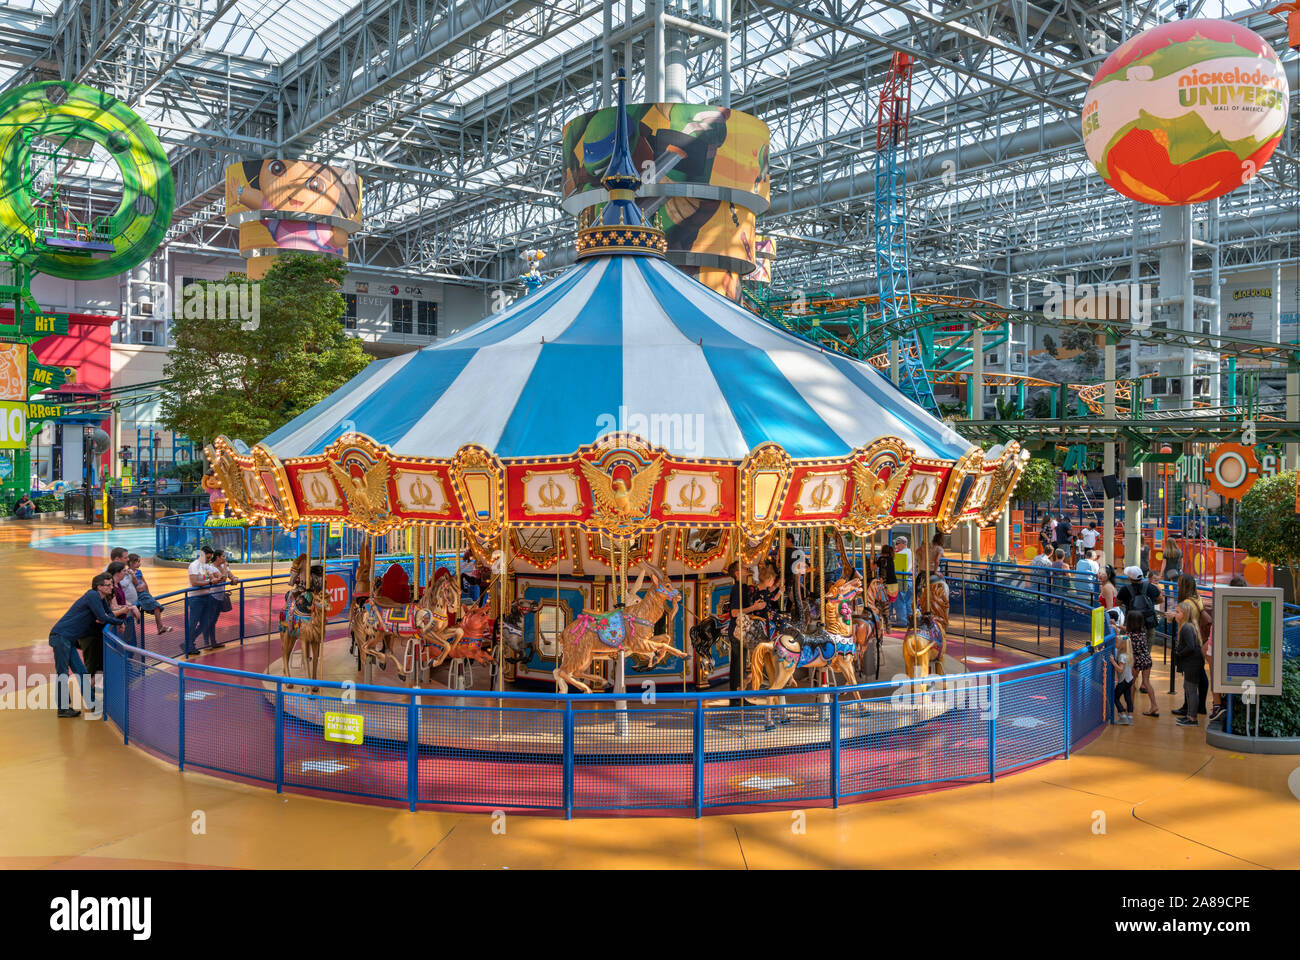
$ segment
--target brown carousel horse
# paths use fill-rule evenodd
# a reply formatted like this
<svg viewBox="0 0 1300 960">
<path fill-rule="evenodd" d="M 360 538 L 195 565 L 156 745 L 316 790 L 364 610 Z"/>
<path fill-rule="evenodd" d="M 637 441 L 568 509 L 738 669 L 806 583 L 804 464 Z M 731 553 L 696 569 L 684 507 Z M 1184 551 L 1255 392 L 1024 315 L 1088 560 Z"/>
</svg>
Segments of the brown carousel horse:
<svg viewBox="0 0 1300 960">
<path fill-rule="evenodd" d="M 350 653 L 356 656 L 358 672 L 362 667 L 360 648 L 361 622 L 364 615 L 364 608 L 371 595 L 373 588 L 373 546 L 370 536 L 365 536 L 359 552 L 349 617 Z"/>
<path fill-rule="evenodd" d="M 466 659 L 485 664 L 492 664 L 494 651 L 492 640 L 494 635 L 495 621 L 489 611 L 489 601 L 486 596 L 478 606 L 463 605 L 461 609 L 461 622 L 462 636 L 453 646 L 445 659 Z"/>
<path fill-rule="evenodd" d="M 944 664 L 945 632 L 942 626 L 935 617 L 928 613 L 921 613 L 917 625 L 908 629 L 903 642 L 903 654 L 906 673 L 911 680 L 930 676 L 933 664 L 933 673 L 941 675 L 945 673 Z"/>
<path fill-rule="evenodd" d="M 623 649 L 630 654 L 647 657 L 651 667 L 669 655 L 684 657 L 684 652 L 674 648 L 668 635 L 654 635 L 654 627 L 663 615 L 666 607 L 671 607 L 670 621 L 674 617 L 681 594 L 672 584 L 668 576 L 648 562 L 643 562 L 642 573 L 630 595 L 638 598 L 626 608 L 596 615 L 581 614 L 562 632 L 560 662 L 553 671 L 559 693 L 567 693 L 570 682 L 586 694 L 592 690 L 580 677 L 600 683 L 605 680 L 588 669 L 595 658 L 614 659 Z M 651 586 L 644 597 L 638 597 L 646 571 L 651 575 Z"/>
<path fill-rule="evenodd" d="M 935 577 L 930 583 L 927 590 L 917 590 L 915 595 L 918 611 L 930 615 L 942 626 L 945 637 L 950 628 L 949 620 L 950 598 L 948 585 L 943 579 Z"/>
<path fill-rule="evenodd" d="M 280 617 L 279 631 L 282 649 L 282 660 L 284 676 L 291 676 L 290 657 L 295 646 L 301 640 L 305 677 L 314 680 L 320 679 L 321 651 L 325 634 L 328 604 L 323 582 L 323 568 L 319 565 L 313 565 L 309 584 L 304 587 L 294 587 L 288 596 Z"/>
<path fill-rule="evenodd" d="M 462 628 L 451 626 L 452 615 L 459 609 L 460 592 L 445 568 L 440 568 L 433 581 L 416 603 L 395 603 L 385 597 L 372 595 L 364 606 L 360 619 L 360 649 L 362 660 L 372 659 L 385 669 L 389 660 L 394 663 L 399 679 L 405 681 L 409 669 L 418 669 L 424 648 L 437 648 L 439 652 L 430 664 L 432 670 L 443 662 L 462 635 Z M 399 660 L 394 649 L 399 637 L 406 639 L 406 649 L 403 659 Z"/>
<path fill-rule="evenodd" d="M 774 677 L 769 689 L 775 691 L 784 688 L 792 679 L 797 669 L 829 666 L 851 686 L 857 683 L 853 662 L 855 647 L 852 625 L 852 599 L 861 588 L 860 580 L 847 581 L 841 578 L 829 586 L 822 601 L 823 625 L 820 629 L 801 632 L 787 628 L 779 630 L 775 638 L 756 645 L 750 657 L 751 684 L 756 690 L 762 687 L 768 673 Z"/>
<path fill-rule="evenodd" d="M 863 600 L 865 609 L 874 612 L 886 631 L 890 626 L 892 609 L 889 597 L 883 580 L 878 577 L 872 579 L 864 594 Z"/>
<path fill-rule="evenodd" d="M 883 657 L 883 641 L 887 631 L 887 621 L 870 601 L 864 603 L 863 613 L 852 616 L 852 624 L 855 650 L 854 657 L 856 669 L 865 677 L 868 671 L 871 649 L 874 643 L 874 679 L 878 681 Z"/>
</svg>

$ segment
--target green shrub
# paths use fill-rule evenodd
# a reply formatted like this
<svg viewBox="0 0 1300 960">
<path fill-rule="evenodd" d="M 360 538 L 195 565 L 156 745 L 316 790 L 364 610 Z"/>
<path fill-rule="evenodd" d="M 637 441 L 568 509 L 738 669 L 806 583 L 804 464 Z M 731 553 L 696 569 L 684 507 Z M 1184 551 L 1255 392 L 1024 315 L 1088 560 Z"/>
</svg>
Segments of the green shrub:
<svg viewBox="0 0 1300 960">
<path fill-rule="evenodd" d="M 1233 545 L 1234 537 L 1232 527 L 1224 525 L 1214 525 L 1209 528 L 1208 532 L 1209 538 L 1215 542 L 1219 547 L 1231 548 Z"/>
<path fill-rule="evenodd" d="M 42 513 L 53 513 L 63 510 L 63 504 L 62 499 L 53 494 L 44 494 L 33 501 L 37 512 Z"/>
<path fill-rule="evenodd" d="M 1277 696 L 1260 696 L 1259 733 L 1261 737 L 1300 737 L 1300 664 L 1295 659 L 1286 661 L 1283 674 L 1283 693 Z M 1233 726 L 1232 733 L 1240 735 L 1253 735 L 1255 727 L 1255 705 L 1251 706 L 1250 731 L 1246 727 L 1246 708 L 1240 696 L 1233 695 Z"/>
<path fill-rule="evenodd" d="M 244 527 L 248 526 L 248 521 L 243 518 L 220 518 L 208 517 L 205 521 L 205 526 L 210 527 Z"/>
</svg>

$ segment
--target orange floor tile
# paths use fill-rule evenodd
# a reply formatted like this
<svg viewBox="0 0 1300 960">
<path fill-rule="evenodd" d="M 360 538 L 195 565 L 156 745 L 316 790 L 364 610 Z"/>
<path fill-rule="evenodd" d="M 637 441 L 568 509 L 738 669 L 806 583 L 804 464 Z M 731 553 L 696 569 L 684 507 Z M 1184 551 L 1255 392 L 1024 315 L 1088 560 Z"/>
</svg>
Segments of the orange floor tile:
<svg viewBox="0 0 1300 960">
<path fill-rule="evenodd" d="M 103 722 L 60 721 L 49 711 L 0 709 L 0 823 L 21 827 L 0 831 L 0 867 L 397 867 L 778 868 L 782 867 L 1091 868 L 1292 868 L 1300 866 L 1300 758 L 1233 754 L 1205 746 L 1203 732 L 1175 727 L 1169 712 L 1176 700 L 1161 693 L 1162 718 L 1109 729 L 1073 756 L 986 784 L 827 809 L 710 817 L 573 820 L 483 814 L 418 812 L 283 794 L 176 769 L 123 744 L 115 729 Z M 84 527 L 0 521 L 0 601 L 7 613 L 0 651 L 44 644 L 50 625 L 107 561 L 34 549 L 31 538 L 86 531 Z M 184 570 L 145 566 L 157 594 L 183 585 Z M 1168 674 L 1159 675 L 1157 689 L 1168 689 Z"/>
</svg>

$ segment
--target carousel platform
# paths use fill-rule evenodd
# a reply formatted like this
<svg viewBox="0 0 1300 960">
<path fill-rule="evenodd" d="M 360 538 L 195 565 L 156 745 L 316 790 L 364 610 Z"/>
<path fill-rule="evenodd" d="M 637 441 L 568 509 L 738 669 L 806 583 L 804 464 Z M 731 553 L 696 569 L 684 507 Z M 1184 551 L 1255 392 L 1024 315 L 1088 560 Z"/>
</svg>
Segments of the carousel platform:
<svg viewBox="0 0 1300 960">
<path fill-rule="evenodd" d="M 501 711 L 496 697 L 431 696 L 420 703 L 418 742 L 423 747 L 475 755 L 560 756 L 563 750 L 562 709 L 558 701 L 510 698 Z M 706 700 L 704 734 L 706 754 L 752 749 L 786 751 L 826 747 L 830 709 L 825 695 L 800 694 L 800 687 L 788 687 L 781 698 L 754 696 L 742 711 Z M 624 710 L 609 702 L 574 701 L 575 731 L 584 754 L 602 756 L 669 756 L 688 749 L 694 721 L 692 706 L 679 701 L 657 706 L 634 698 Z M 841 701 L 841 737 L 844 742 L 864 741 L 934 720 L 955 707 L 938 696 L 921 702 L 897 694 L 893 683 L 864 700 Z M 408 728 L 405 694 L 358 693 L 354 712 L 363 715 L 365 739 L 407 744 Z M 325 714 L 339 711 L 336 688 L 320 688 L 318 697 L 308 682 L 284 685 L 284 712 L 317 729 L 325 725 Z M 325 642 L 321 678 L 339 682 L 367 683 L 345 636 Z M 465 687 L 448 685 L 449 665 L 443 664 L 420 688 L 435 691 L 490 690 L 487 666 L 475 665 Z M 885 639 L 880 677 L 882 682 L 904 675 L 901 638 Z M 375 685 L 402 686 L 391 663 L 386 671 L 374 670 Z M 944 667 L 949 678 L 967 672 L 960 660 L 947 655 Z M 291 673 L 299 678 L 304 675 L 298 650 L 291 655 Z M 277 658 L 265 672 L 282 676 L 284 664 Z M 276 683 L 263 681 L 267 698 L 274 701 Z M 514 692 L 528 691 L 509 685 Z"/>
</svg>

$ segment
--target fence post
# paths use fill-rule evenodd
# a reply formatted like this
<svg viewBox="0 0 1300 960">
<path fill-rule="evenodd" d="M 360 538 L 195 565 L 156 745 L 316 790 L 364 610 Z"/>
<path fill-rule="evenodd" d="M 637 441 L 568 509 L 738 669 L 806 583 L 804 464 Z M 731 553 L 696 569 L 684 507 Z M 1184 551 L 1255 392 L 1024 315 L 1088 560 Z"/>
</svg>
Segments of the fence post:
<svg viewBox="0 0 1300 960">
<path fill-rule="evenodd" d="M 1102 691 L 1106 706 L 1104 713 L 1107 722 L 1113 724 L 1115 703 L 1113 695 L 1115 684 L 1113 669 L 1108 653 L 1104 664 L 1105 672 L 1105 687 Z M 1131 689 L 1130 694 L 1136 696 L 1136 690 Z M 1106 644 L 1104 642 L 1101 650 L 1107 650 Z"/>
<path fill-rule="evenodd" d="M 134 656 L 129 654 L 123 649 L 122 665 L 123 681 L 122 714 L 122 731 L 125 745 L 129 745 L 129 664 L 134 660 Z"/>
<path fill-rule="evenodd" d="M 192 639 L 190 633 L 192 620 L 191 611 L 191 590 L 187 587 L 183 599 L 183 608 L 184 618 L 182 644 L 183 653 L 187 656 L 191 654 L 191 645 Z M 195 653 L 197 650 L 197 635 L 193 639 Z"/>
<path fill-rule="evenodd" d="M 693 802 L 696 818 L 701 818 L 703 806 L 703 772 L 705 748 L 703 699 L 696 699 L 693 720 L 694 733 L 693 742 L 693 765 L 692 780 Z"/>
<path fill-rule="evenodd" d="M 239 641 L 241 646 L 243 645 L 246 631 L 245 614 L 245 607 L 244 603 L 245 597 L 243 580 L 238 583 L 239 603 Z"/>
<path fill-rule="evenodd" d="M 414 812 L 419 796 L 418 760 L 419 754 L 419 717 L 415 695 L 408 695 L 407 744 L 407 755 L 408 775 L 407 780 L 409 809 Z"/>
<path fill-rule="evenodd" d="M 991 639 L 991 646 L 996 648 L 997 632 L 997 611 L 996 607 L 997 593 L 997 589 L 989 590 L 990 596 Z"/>
<path fill-rule="evenodd" d="M 1072 660 L 1066 662 L 1063 673 L 1064 681 L 1064 711 L 1063 722 L 1064 744 L 1064 758 L 1069 759 L 1071 742 L 1070 733 L 1071 720 L 1070 705 L 1070 680 Z"/>
<path fill-rule="evenodd" d="M 284 753 L 284 725 L 283 684 L 277 680 L 275 694 L 274 760 L 276 793 L 282 792 L 284 781 L 283 767 Z"/>
<path fill-rule="evenodd" d="M 991 708 L 989 712 L 988 733 L 988 750 L 989 782 L 995 782 L 996 778 L 996 711 Z"/>
<path fill-rule="evenodd" d="M 185 679 L 183 665 L 178 665 L 178 769 L 183 771 L 184 767 L 185 753 Z"/>
<path fill-rule="evenodd" d="M 563 718 L 563 799 L 566 819 L 572 819 L 574 804 L 574 768 L 575 764 L 574 749 L 574 717 L 572 701 L 566 697 Z"/>
<path fill-rule="evenodd" d="M 1058 604 L 1059 616 L 1059 649 L 1058 656 L 1064 656 L 1064 634 L 1065 632 L 1064 617 L 1065 604 L 1063 598 Z"/>
<path fill-rule="evenodd" d="M 833 807 L 838 808 L 841 794 L 841 748 L 840 711 L 841 703 L 838 689 L 833 692 L 830 707 L 831 733 L 831 783 Z"/>
</svg>

